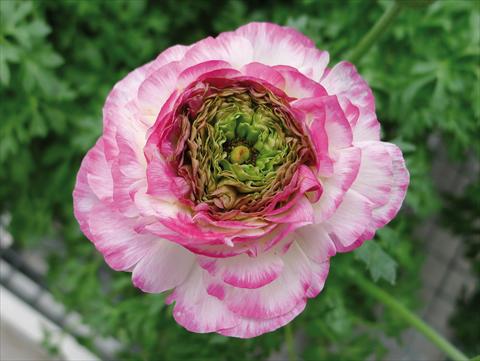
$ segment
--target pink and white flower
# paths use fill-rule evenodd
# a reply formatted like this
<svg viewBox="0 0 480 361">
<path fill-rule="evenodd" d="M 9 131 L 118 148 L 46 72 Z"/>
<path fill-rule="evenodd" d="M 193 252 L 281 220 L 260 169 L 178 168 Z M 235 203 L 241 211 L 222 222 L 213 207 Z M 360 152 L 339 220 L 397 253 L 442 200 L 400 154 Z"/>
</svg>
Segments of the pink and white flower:
<svg viewBox="0 0 480 361">
<path fill-rule="evenodd" d="M 329 53 L 317 49 L 311 40 L 295 30 L 268 23 L 251 23 L 234 31 L 207 38 L 189 46 L 178 45 L 167 49 L 151 62 L 133 71 L 116 84 L 106 100 L 103 112 L 103 134 L 83 160 L 73 194 L 75 215 L 83 232 L 103 255 L 109 266 L 116 270 L 132 272 L 133 284 L 145 292 L 157 293 L 172 290 L 167 302 L 174 303 L 174 316 L 177 322 L 192 332 L 216 332 L 224 335 L 247 338 L 275 330 L 292 320 L 304 309 L 307 299 L 317 296 L 323 288 L 329 269 L 329 259 L 338 252 L 348 252 L 360 246 L 396 215 L 404 199 L 409 179 L 401 151 L 393 144 L 380 141 L 380 126 L 377 120 L 372 91 L 352 64 L 344 61 L 328 69 Z"/>
</svg>

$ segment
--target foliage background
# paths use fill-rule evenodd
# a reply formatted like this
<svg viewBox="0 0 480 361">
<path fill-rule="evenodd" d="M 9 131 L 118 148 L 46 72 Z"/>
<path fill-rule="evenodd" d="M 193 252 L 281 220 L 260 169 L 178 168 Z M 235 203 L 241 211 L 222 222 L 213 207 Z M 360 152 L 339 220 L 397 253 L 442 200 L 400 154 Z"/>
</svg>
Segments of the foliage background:
<svg viewBox="0 0 480 361">
<path fill-rule="evenodd" d="M 81 313 L 85 321 L 101 334 L 115 337 L 124 344 L 123 359 L 214 359 L 263 358 L 282 347 L 285 338 L 282 330 L 251 340 L 230 339 L 216 335 L 189 334 L 173 321 L 170 308 L 163 304 L 164 296 L 143 294 L 132 287 L 129 274 L 110 271 L 94 248 L 81 234 L 72 213 L 71 190 L 82 158 L 101 133 L 101 110 L 106 96 L 113 85 L 130 71 L 152 59 L 165 48 L 176 43 L 187 44 L 254 20 L 270 21 L 295 27 L 313 39 L 319 48 L 329 50 L 333 64 L 343 58 L 380 16 L 391 1 L 304 1 L 168 0 L 158 2 L 142 0 L 91 1 L 87 0 L 40 1 L 2 0 L 0 4 L 0 214 L 11 214 L 10 230 L 18 248 L 42 249 L 49 259 L 48 284 L 58 299 L 68 307 Z M 412 237 L 414 227 L 425 218 L 437 214 L 455 215 L 459 203 L 468 215 L 459 221 L 473 224 L 480 199 L 478 186 L 455 198 L 437 191 L 429 173 L 434 153 L 426 141 L 432 133 L 440 135 L 452 159 L 460 163 L 467 154 L 480 154 L 480 2 L 476 0 L 439 0 L 427 7 L 405 9 L 393 26 L 356 66 L 374 89 L 384 139 L 395 142 L 404 150 L 411 175 L 411 184 L 402 215 L 355 253 L 335 256 L 324 293 L 309 302 L 306 311 L 293 322 L 294 330 L 304 334 L 306 342 L 301 355 L 306 359 L 352 360 L 383 357 L 385 350 L 378 338 L 379 331 L 395 338 L 406 327 L 396 315 L 374 308 L 375 303 L 350 284 L 344 270 L 351 269 L 368 274 L 400 301 L 412 308 L 417 307 L 418 274 L 422 259 L 422 242 Z M 466 349 L 473 350 L 475 340 L 459 321 L 457 325 L 459 337 Z M 471 300 L 466 300 L 458 318 L 465 320 L 474 312 Z M 478 237 L 474 242 L 472 259 L 478 258 Z M 477 237 L 479 230 L 473 226 L 468 235 Z M 63 240 L 58 245 L 44 240 L 52 238 Z M 92 339 L 81 339 L 86 346 L 93 347 Z M 454 217 L 446 217 L 446 224 L 455 224 Z"/>
</svg>

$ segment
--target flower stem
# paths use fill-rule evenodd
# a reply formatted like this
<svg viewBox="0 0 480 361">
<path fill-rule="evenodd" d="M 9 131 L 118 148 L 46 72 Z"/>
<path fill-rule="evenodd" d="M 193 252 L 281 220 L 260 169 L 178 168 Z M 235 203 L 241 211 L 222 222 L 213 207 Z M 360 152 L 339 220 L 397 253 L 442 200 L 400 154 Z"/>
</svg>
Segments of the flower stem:
<svg viewBox="0 0 480 361">
<path fill-rule="evenodd" d="M 347 57 L 352 63 L 356 63 L 369 49 L 378 39 L 381 35 L 385 33 L 389 26 L 393 23 L 394 19 L 398 16 L 401 11 L 402 7 L 400 1 L 393 1 L 392 5 L 387 9 L 370 30 L 360 41 L 350 53 Z"/>
<path fill-rule="evenodd" d="M 289 360 L 290 361 L 296 361 L 297 359 L 294 342 L 293 333 L 291 325 L 291 323 L 290 323 L 285 326 L 285 341 L 286 343 Z"/>
<path fill-rule="evenodd" d="M 441 335 L 416 315 L 389 294 L 373 283 L 357 273 L 351 272 L 349 274 L 352 281 L 361 289 L 371 296 L 375 298 L 386 306 L 392 311 L 399 315 L 408 323 L 416 329 L 454 361 L 469 361 L 468 357 L 465 355 Z"/>
</svg>

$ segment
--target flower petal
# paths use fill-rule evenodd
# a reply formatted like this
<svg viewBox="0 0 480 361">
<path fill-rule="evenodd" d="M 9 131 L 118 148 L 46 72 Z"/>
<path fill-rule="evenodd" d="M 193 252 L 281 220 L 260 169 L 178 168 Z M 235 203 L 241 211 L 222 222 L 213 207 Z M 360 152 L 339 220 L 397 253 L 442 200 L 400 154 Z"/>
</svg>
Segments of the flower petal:
<svg viewBox="0 0 480 361">
<path fill-rule="evenodd" d="M 317 81 L 321 78 L 329 61 L 329 56 L 327 52 L 317 50 L 312 40 L 295 30 L 291 28 L 269 23 L 250 23 L 237 29 L 235 33 L 249 40 L 253 49 L 253 57 L 251 61 L 255 61 L 267 65 L 286 65 L 294 67 L 304 74 Z"/>
<path fill-rule="evenodd" d="M 260 288 L 254 289 L 242 289 L 226 285 L 224 302 L 232 312 L 243 317 L 258 319 L 264 319 L 278 317 L 291 311 L 305 296 L 306 290 L 310 287 L 312 276 L 310 262 L 308 258 L 297 244 L 293 242 L 285 255 L 282 257 L 284 264 L 283 272 L 276 280 Z"/>
<path fill-rule="evenodd" d="M 120 213 L 110 204 L 102 203 L 98 203 L 90 212 L 87 220 L 90 232 L 89 238 L 103 255 L 109 266 L 115 270 L 120 270 L 125 271 L 129 270 L 149 252 L 154 244 L 155 237 L 151 235 L 144 235 L 140 234 L 135 231 L 136 222 L 132 219 L 126 218 Z"/>
<path fill-rule="evenodd" d="M 193 45 L 186 54 L 184 57 L 194 64 L 212 60 L 212 59 L 225 61 L 231 64 L 234 68 L 239 69 L 244 65 L 253 61 L 253 49 L 251 43 L 243 37 L 231 32 L 221 33 L 217 38 L 209 37 L 198 42 Z"/>
<path fill-rule="evenodd" d="M 145 256 L 138 262 L 133 271 L 132 278 L 133 284 L 144 292 L 159 293 L 173 288 L 185 281 L 195 262 L 195 256 L 190 252 L 177 244 L 163 240 L 158 239 Z"/>
<path fill-rule="evenodd" d="M 330 177 L 322 178 L 323 193 L 319 201 L 313 204 L 313 206 L 315 217 L 315 223 L 319 223 L 328 219 L 336 210 L 342 201 L 345 194 L 357 177 L 359 168 L 361 163 L 361 148 L 352 147 L 350 148 L 342 149 L 335 154 L 335 158 L 333 175 Z"/>
<path fill-rule="evenodd" d="M 282 75 L 284 80 L 285 84 L 282 88 L 288 96 L 299 99 L 315 97 L 327 96 L 328 95 L 326 91 L 320 84 L 301 73 L 295 68 L 287 66 L 276 66 L 272 68 L 276 70 Z"/>
<path fill-rule="evenodd" d="M 321 81 L 320 84 L 327 90 L 328 94 L 338 96 L 341 106 L 347 114 L 349 105 L 353 105 L 357 107 L 359 112 L 358 119 L 353 130 L 353 137 L 355 142 L 380 139 L 380 127 L 375 114 L 375 104 L 373 95 L 371 90 L 367 83 L 361 77 L 354 66 L 347 62 L 343 61 L 334 66 Z"/>
<path fill-rule="evenodd" d="M 309 226 L 301 227 L 294 232 L 301 237 L 297 237 L 298 244 L 306 255 L 315 263 L 323 263 L 327 261 L 336 254 L 336 250 L 334 242 L 326 231 L 323 226 L 319 225 L 307 225 Z"/>
<path fill-rule="evenodd" d="M 363 142 L 358 144 L 362 151 L 362 158 L 357 178 L 351 188 L 355 190 L 369 199 L 377 205 L 382 205 L 389 201 L 393 179 L 393 168 L 391 157 L 385 143 L 379 142 Z"/>
<path fill-rule="evenodd" d="M 250 338 L 258 336 L 265 333 L 274 331 L 290 322 L 303 311 L 306 305 L 305 299 L 302 299 L 294 308 L 287 313 L 277 317 L 268 319 L 263 319 L 241 318 L 239 324 L 235 327 L 223 329 L 218 331 L 221 335 L 242 338 Z"/>
<path fill-rule="evenodd" d="M 349 190 L 345 195 L 342 202 L 335 212 L 332 217 L 327 220 L 324 224 L 325 229 L 334 242 L 338 252 L 342 252 L 351 251 L 354 244 L 363 234 L 367 228 L 372 218 L 372 202 L 362 195 L 353 190 Z"/>
<path fill-rule="evenodd" d="M 382 143 L 389 153 L 392 160 L 393 168 L 393 182 L 390 194 L 389 195 L 387 203 L 373 210 L 373 217 L 376 227 L 382 227 L 393 219 L 399 210 L 405 197 L 409 181 L 409 173 L 406 167 L 401 150 L 396 145 L 389 143 Z"/>
<path fill-rule="evenodd" d="M 217 275 L 226 283 L 235 287 L 252 289 L 261 287 L 276 280 L 281 273 L 284 265 L 282 259 L 274 252 L 269 252 L 254 257 L 250 257 L 244 254 L 229 258 L 223 259 L 215 259 L 204 257 L 200 257 L 199 262 L 201 266 L 205 269 L 213 276 Z"/>
<path fill-rule="evenodd" d="M 205 282 L 205 277 L 209 279 L 208 273 L 198 266 L 195 266 L 186 281 L 175 289 L 173 293 L 168 297 L 167 302 L 169 304 L 175 301 L 173 315 L 176 321 L 188 330 L 192 332 L 204 333 L 217 331 L 221 329 L 234 327 L 240 322 L 238 317 L 228 310 L 225 304 L 217 298 L 208 294 Z"/>
<path fill-rule="evenodd" d="M 263 64 L 257 62 L 253 62 L 246 65 L 242 67 L 241 72 L 245 75 L 249 76 L 269 82 L 272 85 L 278 88 L 283 89 L 285 86 L 285 80 L 281 74 L 273 68 Z"/>
</svg>

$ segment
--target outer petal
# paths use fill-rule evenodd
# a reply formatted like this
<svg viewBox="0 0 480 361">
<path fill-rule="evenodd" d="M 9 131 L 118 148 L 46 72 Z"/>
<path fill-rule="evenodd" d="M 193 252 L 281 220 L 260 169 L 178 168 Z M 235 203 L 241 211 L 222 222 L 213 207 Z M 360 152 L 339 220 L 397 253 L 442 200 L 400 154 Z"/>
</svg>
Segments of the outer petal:
<svg viewBox="0 0 480 361">
<path fill-rule="evenodd" d="M 128 125 L 127 131 L 122 136 L 127 137 L 132 134 L 132 130 L 139 128 L 142 132 L 146 132 L 146 126 L 150 124 L 155 118 L 155 110 L 162 108 L 163 102 L 156 103 L 152 112 L 150 108 L 137 107 L 137 93 L 141 85 L 151 74 L 167 64 L 172 62 L 176 62 L 184 57 L 185 53 L 190 47 L 178 45 L 167 49 L 158 56 L 155 60 L 140 67 L 128 74 L 116 84 L 108 96 L 103 109 L 104 135 L 105 141 L 108 146 L 107 153 L 107 159 L 117 156 L 115 140 L 117 129 Z"/>
<path fill-rule="evenodd" d="M 190 50 L 186 53 L 185 58 L 189 60 L 194 64 L 212 60 L 222 60 L 230 63 L 233 67 L 238 69 L 247 64 L 253 61 L 253 54 L 254 50 L 251 43 L 243 37 L 231 32 L 221 33 L 217 38 L 209 37 L 198 42 L 192 46 Z"/>
<path fill-rule="evenodd" d="M 266 219 L 275 223 L 295 223 L 303 225 L 312 223 L 314 219 L 314 213 L 312 205 L 308 199 L 303 195 L 296 200 L 294 205 L 290 208 L 285 211 L 286 212 L 265 216 Z"/>
<path fill-rule="evenodd" d="M 289 312 L 281 316 L 269 319 L 254 319 L 242 318 L 238 326 L 228 328 L 218 331 L 221 335 L 243 338 L 250 338 L 255 337 L 267 332 L 271 332 L 287 324 L 304 310 L 306 303 L 305 299 L 303 299 Z"/>
<path fill-rule="evenodd" d="M 345 195 L 344 199 L 331 218 L 323 224 L 325 229 L 336 245 L 337 251 L 344 252 L 352 250 L 350 247 L 361 237 L 367 228 L 372 218 L 372 202 L 365 197 L 353 190 L 349 190 Z"/>
<path fill-rule="evenodd" d="M 237 29 L 235 33 L 249 40 L 254 51 L 252 60 L 267 65 L 287 65 L 296 68 L 304 74 L 317 81 L 321 78 L 329 61 L 329 56 L 327 52 L 321 51 L 315 48 L 315 44 L 307 37 L 292 28 L 284 27 L 269 23 L 251 23 Z"/>
<path fill-rule="evenodd" d="M 378 206 L 383 205 L 388 202 L 391 194 L 393 179 L 393 166 L 391 156 L 384 142 L 364 142 L 358 144 L 362 150 L 362 158 L 358 175 L 352 186 L 352 188 L 369 199 Z"/>
<path fill-rule="evenodd" d="M 176 301 L 173 313 L 175 320 L 189 331 L 201 333 L 214 332 L 224 328 L 229 328 L 234 327 L 240 322 L 238 317 L 228 310 L 225 304 L 217 298 L 207 294 L 207 287 L 205 283 L 205 278 L 209 278 L 208 274 L 198 266 L 195 266 L 188 278 L 184 283 L 177 287 L 167 300 L 167 304 Z"/>
<path fill-rule="evenodd" d="M 90 212 L 102 199 L 107 201 L 111 199 L 113 189 L 112 178 L 109 167 L 105 159 L 103 138 L 100 138 L 92 149 L 91 149 L 84 158 L 77 176 L 75 187 L 73 193 L 74 209 L 74 213 L 82 231 L 88 238 L 91 235 L 87 220 Z"/>
<path fill-rule="evenodd" d="M 112 269 L 125 271 L 129 270 L 152 249 L 155 241 L 155 237 L 151 235 L 143 235 L 139 234 L 134 230 L 136 225 L 135 221 L 124 217 L 109 204 L 99 203 L 91 211 L 87 220 L 90 231 L 89 237 L 96 247 L 103 255 L 106 261 Z"/>
<path fill-rule="evenodd" d="M 204 257 L 199 258 L 199 264 L 213 276 L 217 276 L 223 280 L 223 282 L 236 287 L 252 289 L 261 287 L 272 282 L 279 277 L 283 269 L 284 265 L 282 258 L 278 256 L 275 252 L 268 252 L 255 257 L 250 257 L 244 254 L 229 258 L 223 259 L 215 259 Z"/>
<path fill-rule="evenodd" d="M 179 45 L 175 45 L 168 48 L 158 55 L 156 59 L 151 63 L 151 67 L 149 70 L 150 73 L 160 68 L 169 63 L 180 61 L 184 58 L 186 53 L 192 46 Z"/>
<path fill-rule="evenodd" d="M 180 63 L 175 62 L 164 65 L 145 78 L 146 79 L 139 84 L 136 91 L 139 107 L 143 116 L 149 117 L 152 124 L 162 108 L 176 88 L 177 80 L 179 75 L 184 68 Z"/>
<path fill-rule="evenodd" d="M 273 68 L 263 64 L 257 62 L 253 62 L 243 66 L 241 70 L 243 74 L 249 76 L 264 80 L 268 82 L 272 85 L 283 90 L 285 86 L 285 80 L 281 73 Z"/>
<path fill-rule="evenodd" d="M 181 199 L 186 196 L 190 189 L 190 187 L 187 183 L 184 178 L 178 176 L 172 166 L 163 159 L 159 153 L 148 165 L 146 174 L 148 186 L 148 194 L 160 197 L 163 199 Z"/>
<path fill-rule="evenodd" d="M 313 262 L 322 264 L 327 261 L 336 254 L 335 244 L 327 232 L 324 228 L 316 225 L 310 225 L 298 229 L 294 232 L 298 235 L 297 241 L 302 250 Z"/>
<path fill-rule="evenodd" d="M 224 302 L 231 311 L 240 316 L 248 318 L 261 319 L 272 318 L 277 317 L 292 311 L 299 302 L 305 298 L 305 292 L 310 286 L 312 278 L 312 274 L 309 259 L 294 241 L 288 251 L 283 257 L 284 269 L 280 277 L 263 287 L 256 289 L 241 289 L 230 286 L 225 286 L 225 295 Z"/>
<path fill-rule="evenodd" d="M 159 293 L 175 287 L 182 283 L 186 278 L 190 272 L 195 262 L 195 256 L 190 252 L 184 248 L 176 244 L 164 240 L 158 239 L 148 252 L 135 267 L 133 271 L 132 278 L 133 284 L 144 292 Z"/>
<path fill-rule="evenodd" d="M 373 217 L 376 227 L 382 227 L 393 219 L 398 212 L 405 197 L 405 196 L 409 182 L 409 174 L 405 164 L 401 150 L 396 145 L 389 143 L 382 143 L 388 151 L 391 157 L 393 166 L 393 182 L 390 195 L 389 195 L 387 203 L 373 210 Z"/>
<path fill-rule="evenodd" d="M 305 114 L 305 121 L 311 132 L 316 149 L 319 156 L 323 156 L 327 142 L 329 153 L 337 149 L 346 148 L 352 146 L 353 136 L 352 129 L 346 117 L 335 96 L 326 96 L 324 97 L 300 99 L 294 103 L 294 109 Z M 324 129 L 327 140 L 325 140 L 323 134 L 317 135 L 317 129 Z M 323 136 L 317 139 L 321 135 Z"/>
<path fill-rule="evenodd" d="M 323 289 L 329 272 L 330 265 L 330 261 L 326 261 L 322 263 L 312 263 L 312 281 L 310 286 L 306 292 L 306 296 L 309 298 L 313 298 L 317 296 Z"/>
<path fill-rule="evenodd" d="M 116 140 L 119 154 L 112 163 L 112 172 L 114 189 L 113 194 L 114 206 L 125 215 L 129 217 L 138 216 L 138 210 L 133 201 L 136 193 L 141 189 L 146 186 L 146 162 L 143 154 L 134 148 L 122 137 L 118 136 Z"/>
<path fill-rule="evenodd" d="M 109 200 L 112 198 L 113 184 L 110 167 L 105 158 L 103 143 L 103 139 L 101 137 L 89 152 L 85 158 L 83 166 L 86 170 L 88 183 L 91 189 L 100 200 Z"/>
<path fill-rule="evenodd" d="M 380 127 L 375 114 L 375 107 L 374 98 L 371 90 L 367 83 L 361 77 L 354 66 L 347 62 L 340 62 L 332 68 L 330 72 L 322 79 L 320 83 L 327 91 L 331 95 L 337 95 L 344 111 L 349 112 L 348 108 L 352 105 L 358 108 L 359 114 L 354 129 L 354 141 L 380 140 Z"/>
<path fill-rule="evenodd" d="M 360 148 L 351 147 L 339 151 L 335 156 L 334 170 L 332 176 L 327 178 L 322 178 L 323 193 L 319 201 L 314 204 L 313 205 L 315 216 L 315 223 L 319 223 L 328 219 L 336 210 L 339 206 L 349 188 L 357 177 L 361 162 L 361 152 Z"/>
<path fill-rule="evenodd" d="M 296 69 L 292 67 L 286 66 L 276 66 L 272 68 L 276 70 L 282 75 L 285 84 L 283 88 L 282 88 L 288 96 L 300 99 L 306 98 L 319 97 L 328 95 L 326 91 L 320 84 L 301 73 Z"/>
</svg>

